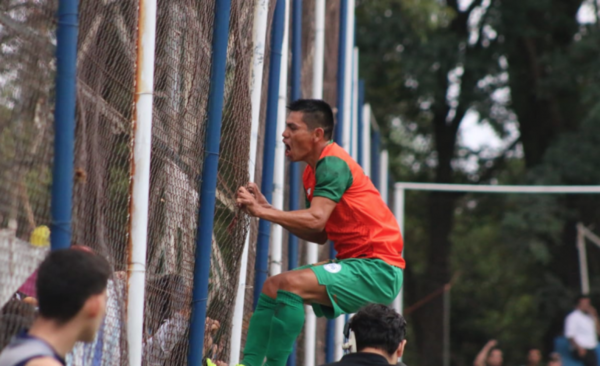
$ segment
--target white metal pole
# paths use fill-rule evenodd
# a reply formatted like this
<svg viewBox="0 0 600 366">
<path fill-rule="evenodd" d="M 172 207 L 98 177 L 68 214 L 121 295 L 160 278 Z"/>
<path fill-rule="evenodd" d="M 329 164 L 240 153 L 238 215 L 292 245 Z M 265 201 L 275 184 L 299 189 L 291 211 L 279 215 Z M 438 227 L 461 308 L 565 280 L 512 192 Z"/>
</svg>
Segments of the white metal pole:
<svg viewBox="0 0 600 366">
<path fill-rule="evenodd" d="M 133 173 L 131 195 L 130 244 L 130 251 L 128 262 L 127 336 L 129 359 L 129 365 L 138 366 L 142 365 L 142 352 L 144 316 L 146 261 L 149 200 L 152 124 L 156 26 L 156 16 L 157 4 L 156 0 L 141 0 L 139 4 L 138 33 L 139 44 L 137 52 L 135 119 L 133 123 L 134 134 L 132 168 Z"/>
<path fill-rule="evenodd" d="M 589 294 L 589 276 L 587 262 L 587 255 L 585 243 L 585 238 L 583 230 L 583 226 L 580 222 L 577 225 L 577 243 L 579 262 L 580 274 L 581 284 L 581 288 L 582 294 L 586 295 Z"/>
<path fill-rule="evenodd" d="M 322 99 L 323 95 L 324 50 L 325 38 L 325 20 L 326 0 L 315 0 L 315 44 L 313 68 L 312 93 L 312 98 L 317 99 Z M 304 366 L 315 366 L 316 346 L 316 316 L 311 306 L 305 306 L 305 316 L 304 361 Z M 306 249 L 307 263 L 314 263 L 318 262 L 318 244 L 307 242 Z"/>
<path fill-rule="evenodd" d="M 395 192 L 394 196 L 395 200 L 394 206 L 395 216 L 399 226 L 403 240 L 405 235 L 404 230 L 405 202 L 405 189 L 399 185 L 395 185 Z M 401 315 L 403 310 L 403 289 L 402 287 L 398 296 L 394 302 L 394 307 Z M 404 249 L 402 254 L 404 257 Z"/>
<path fill-rule="evenodd" d="M 252 110 L 251 119 L 251 131 L 249 165 L 249 180 L 254 182 L 259 129 L 259 121 L 264 63 L 265 55 L 265 44 L 268 19 L 269 0 L 255 0 L 253 31 L 253 42 L 252 69 L 249 84 L 251 96 L 251 106 Z M 241 348 L 242 329 L 246 283 L 246 277 L 248 258 L 248 252 L 250 236 L 250 230 L 246 237 L 242 254 L 236 298 L 232 323 L 231 344 L 229 360 L 231 366 L 239 363 L 239 359 Z"/>
<path fill-rule="evenodd" d="M 278 116 L 277 121 L 274 170 L 273 189 L 273 205 L 276 209 L 283 210 L 284 206 L 285 152 L 285 147 L 281 137 L 284 131 L 286 116 L 287 88 L 288 82 L 289 28 L 289 0 L 285 0 L 284 30 L 282 48 L 278 105 Z M 270 276 L 273 276 L 281 273 L 282 269 L 282 260 L 283 230 L 280 225 L 272 224 Z"/>
<path fill-rule="evenodd" d="M 317 99 L 322 99 L 323 93 L 324 54 L 325 36 L 325 22 L 326 0 L 315 0 L 315 43 L 313 69 L 312 92 L 312 98 Z"/>
<path fill-rule="evenodd" d="M 444 322 L 443 331 L 443 366 L 450 366 L 450 308 L 451 304 L 450 301 L 451 285 L 447 284 L 444 290 L 443 299 L 444 312 L 443 317 L 443 324 Z"/>
<path fill-rule="evenodd" d="M 346 57 L 345 64 L 344 85 L 346 85 L 343 98 L 344 111 L 343 126 L 342 147 L 348 152 L 350 152 L 351 146 L 350 136 L 351 120 L 351 115 L 352 83 L 353 69 L 352 64 L 354 44 L 355 3 L 354 0 L 347 0 L 347 9 L 348 13 L 347 17 L 346 34 Z M 339 352 L 342 352 L 341 347 Z"/>
<path fill-rule="evenodd" d="M 362 155 L 363 159 L 360 163 L 366 175 L 369 176 L 371 175 L 371 169 L 370 165 L 371 161 L 371 154 L 370 150 L 371 140 L 371 109 L 369 104 L 365 104 L 363 108 L 363 124 L 361 134 L 362 141 L 363 147 L 363 153 Z"/>
<path fill-rule="evenodd" d="M 389 167 L 389 156 L 387 150 L 383 150 L 380 154 L 380 175 L 379 179 L 380 187 L 378 187 L 381 195 L 385 203 L 389 205 L 388 198 L 388 189 Z"/>
<path fill-rule="evenodd" d="M 600 185 L 574 186 L 543 186 L 521 185 L 480 185 L 458 184 L 430 183 L 397 182 L 395 186 L 400 186 L 408 190 L 436 191 L 459 192 L 486 193 L 509 193 L 524 194 L 528 193 L 533 194 L 577 194 L 600 193 Z"/>
<path fill-rule="evenodd" d="M 359 139 L 358 122 L 359 117 L 358 114 L 358 103 L 359 85 L 358 74 L 359 56 L 359 52 L 358 47 L 354 47 L 353 54 L 353 69 L 352 92 L 352 118 L 351 122 L 352 128 L 351 151 L 351 155 L 356 161 L 358 158 L 358 143 Z"/>
<path fill-rule="evenodd" d="M 350 130 L 352 127 L 351 123 L 353 86 L 352 82 L 353 72 L 353 60 L 355 17 L 355 0 L 348 0 L 347 10 L 348 12 L 346 30 L 346 48 L 345 73 L 344 78 L 346 87 L 343 95 L 344 109 L 342 146 L 347 152 L 351 152 Z M 334 354 L 335 360 L 339 360 L 343 355 L 343 330 L 345 321 L 345 317 L 341 316 L 335 320 L 335 341 L 334 339 L 335 350 Z"/>
<path fill-rule="evenodd" d="M 594 244 L 599 247 L 600 247 L 600 237 L 599 237 L 594 233 L 587 228 L 582 224 L 581 224 L 580 228 L 585 238 L 589 240 Z"/>
</svg>

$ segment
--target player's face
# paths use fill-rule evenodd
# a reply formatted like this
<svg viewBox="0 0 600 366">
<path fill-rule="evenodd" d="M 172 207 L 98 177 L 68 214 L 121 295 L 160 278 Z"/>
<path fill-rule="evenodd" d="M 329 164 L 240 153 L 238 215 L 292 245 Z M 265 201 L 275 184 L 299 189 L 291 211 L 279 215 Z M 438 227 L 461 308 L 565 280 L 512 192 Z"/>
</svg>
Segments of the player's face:
<svg viewBox="0 0 600 366">
<path fill-rule="evenodd" d="M 286 120 L 286 127 L 282 135 L 285 146 L 285 155 L 292 161 L 305 161 L 314 148 L 315 140 L 314 131 L 309 130 L 308 126 L 302 120 L 303 112 L 290 112 Z"/>
</svg>

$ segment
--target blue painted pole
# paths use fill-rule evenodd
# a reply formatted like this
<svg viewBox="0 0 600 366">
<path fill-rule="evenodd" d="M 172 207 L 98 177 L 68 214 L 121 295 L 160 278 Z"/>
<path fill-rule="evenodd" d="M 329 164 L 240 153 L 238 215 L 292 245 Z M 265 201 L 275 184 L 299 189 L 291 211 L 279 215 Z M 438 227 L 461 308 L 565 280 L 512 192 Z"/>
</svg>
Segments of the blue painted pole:
<svg viewBox="0 0 600 366">
<path fill-rule="evenodd" d="M 231 6 L 231 0 L 216 0 L 215 7 L 212 49 L 211 78 L 209 91 L 207 128 L 205 138 L 205 151 L 200 190 L 200 208 L 199 212 L 194 271 L 194 281 L 192 311 L 189 340 L 188 365 L 202 365 L 205 327 L 210 271 L 210 263 L 215 207 L 217 179 L 221 134 L 228 40 Z"/>
<path fill-rule="evenodd" d="M 371 134 L 371 180 L 375 187 L 379 187 L 380 173 L 380 149 L 381 141 L 380 132 L 377 130 L 373 130 Z"/>
<path fill-rule="evenodd" d="M 358 128 L 357 127 L 358 133 L 358 148 L 357 155 L 358 163 L 362 165 L 364 157 L 363 132 L 364 128 L 363 111 L 364 106 L 365 102 L 365 93 L 364 80 L 359 80 L 358 89 L 358 114 L 357 118 Z"/>
<path fill-rule="evenodd" d="M 273 21 L 271 35 L 271 48 L 267 105 L 265 134 L 263 158 L 263 167 L 261 189 L 266 199 L 270 202 L 272 198 L 276 135 L 277 120 L 282 48 L 285 20 L 285 0 L 277 0 Z M 258 233 L 257 250 L 255 265 L 254 308 L 256 307 L 263 285 L 266 280 L 268 273 L 268 260 L 270 231 L 271 223 L 266 220 L 260 220 Z"/>
<path fill-rule="evenodd" d="M 54 158 L 51 197 L 51 249 L 56 250 L 70 247 L 71 239 L 72 197 L 74 173 L 75 108 L 76 102 L 76 69 L 78 26 L 78 0 L 60 0 L 58 10 L 57 45 L 56 51 L 57 65 L 55 111 L 54 115 L 55 123 Z"/>
<path fill-rule="evenodd" d="M 292 36 L 291 45 L 292 53 L 291 76 L 291 92 L 290 99 L 294 101 L 301 98 L 301 89 L 302 37 L 302 0 L 292 0 Z M 300 172 L 298 163 L 292 161 L 289 166 L 289 211 L 299 210 L 299 188 Z M 298 257 L 298 238 L 289 232 L 288 241 L 288 270 L 296 268 L 299 262 Z M 295 341 L 293 350 L 288 359 L 287 366 L 296 366 L 296 355 L 297 345 Z"/>
<path fill-rule="evenodd" d="M 346 58 L 346 42 L 347 34 L 346 34 L 348 10 L 348 0 L 340 0 L 340 7 L 339 37 L 338 50 L 337 86 L 337 112 L 335 129 L 334 134 L 334 140 L 338 145 L 342 146 L 344 111 L 344 92 L 346 87 L 344 78 L 346 66 L 345 62 Z M 327 320 L 326 343 L 326 363 L 331 363 L 334 361 L 335 349 L 335 320 Z M 337 254 L 332 243 L 330 243 L 330 258 L 335 258 Z"/>
<path fill-rule="evenodd" d="M 291 77 L 291 100 L 294 101 L 301 98 L 301 69 L 302 57 L 301 50 L 302 14 L 302 0 L 293 0 L 292 25 L 292 54 Z M 300 173 L 298 163 L 290 163 L 289 170 L 289 211 L 299 210 L 299 187 Z M 292 269 L 298 266 L 298 238 L 289 232 L 288 243 L 288 268 Z"/>
</svg>

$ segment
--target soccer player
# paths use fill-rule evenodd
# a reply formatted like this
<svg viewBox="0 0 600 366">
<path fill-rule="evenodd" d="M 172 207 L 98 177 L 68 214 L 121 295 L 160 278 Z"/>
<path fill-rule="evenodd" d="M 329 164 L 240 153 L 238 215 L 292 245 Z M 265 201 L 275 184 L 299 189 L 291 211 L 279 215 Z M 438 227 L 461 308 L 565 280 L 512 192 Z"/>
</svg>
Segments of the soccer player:
<svg viewBox="0 0 600 366">
<path fill-rule="evenodd" d="M 83 250 L 65 249 L 51 252 L 40 266 L 36 282 L 36 287 L 39 303 L 39 315 L 28 332 L 24 332 L 13 339 L 0 355 L 0 366 L 54 366 L 65 365 L 65 357 L 72 349 L 77 341 L 92 342 L 105 314 L 107 297 L 106 289 L 111 270 L 107 261 L 103 257 Z"/>
<path fill-rule="evenodd" d="M 249 327 L 242 364 L 246 366 L 261 366 L 265 357 L 267 366 L 284 366 L 292 350 L 293 344 L 302 329 L 304 321 L 304 304 L 311 304 L 316 314 L 331 319 L 343 314 L 355 312 L 368 303 L 391 304 L 396 297 L 402 285 L 405 262 L 401 255 L 403 244 L 398 224 L 377 190 L 358 164 L 342 148 L 332 141 L 334 125 L 333 112 L 328 104 L 320 100 L 298 100 L 290 104 L 283 139 L 287 156 L 291 161 L 308 163 L 303 178 L 307 209 L 287 212 L 272 208 L 254 183 L 239 188 L 236 203 L 251 215 L 280 225 L 300 238 L 323 245 L 331 239 L 338 254 L 336 259 L 323 263 L 309 265 L 268 278 L 264 285 Z"/>
</svg>

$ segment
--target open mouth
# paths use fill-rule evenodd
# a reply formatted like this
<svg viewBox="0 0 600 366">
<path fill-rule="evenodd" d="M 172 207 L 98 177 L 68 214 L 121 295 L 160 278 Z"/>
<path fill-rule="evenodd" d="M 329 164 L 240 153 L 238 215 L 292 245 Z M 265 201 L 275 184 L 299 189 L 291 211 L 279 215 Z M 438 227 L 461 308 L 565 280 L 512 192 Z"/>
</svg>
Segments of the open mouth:
<svg viewBox="0 0 600 366">
<path fill-rule="evenodd" d="M 284 143 L 285 147 L 285 152 L 286 156 L 289 155 L 290 151 L 291 153 L 291 148 L 289 144 Z"/>
</svg>

